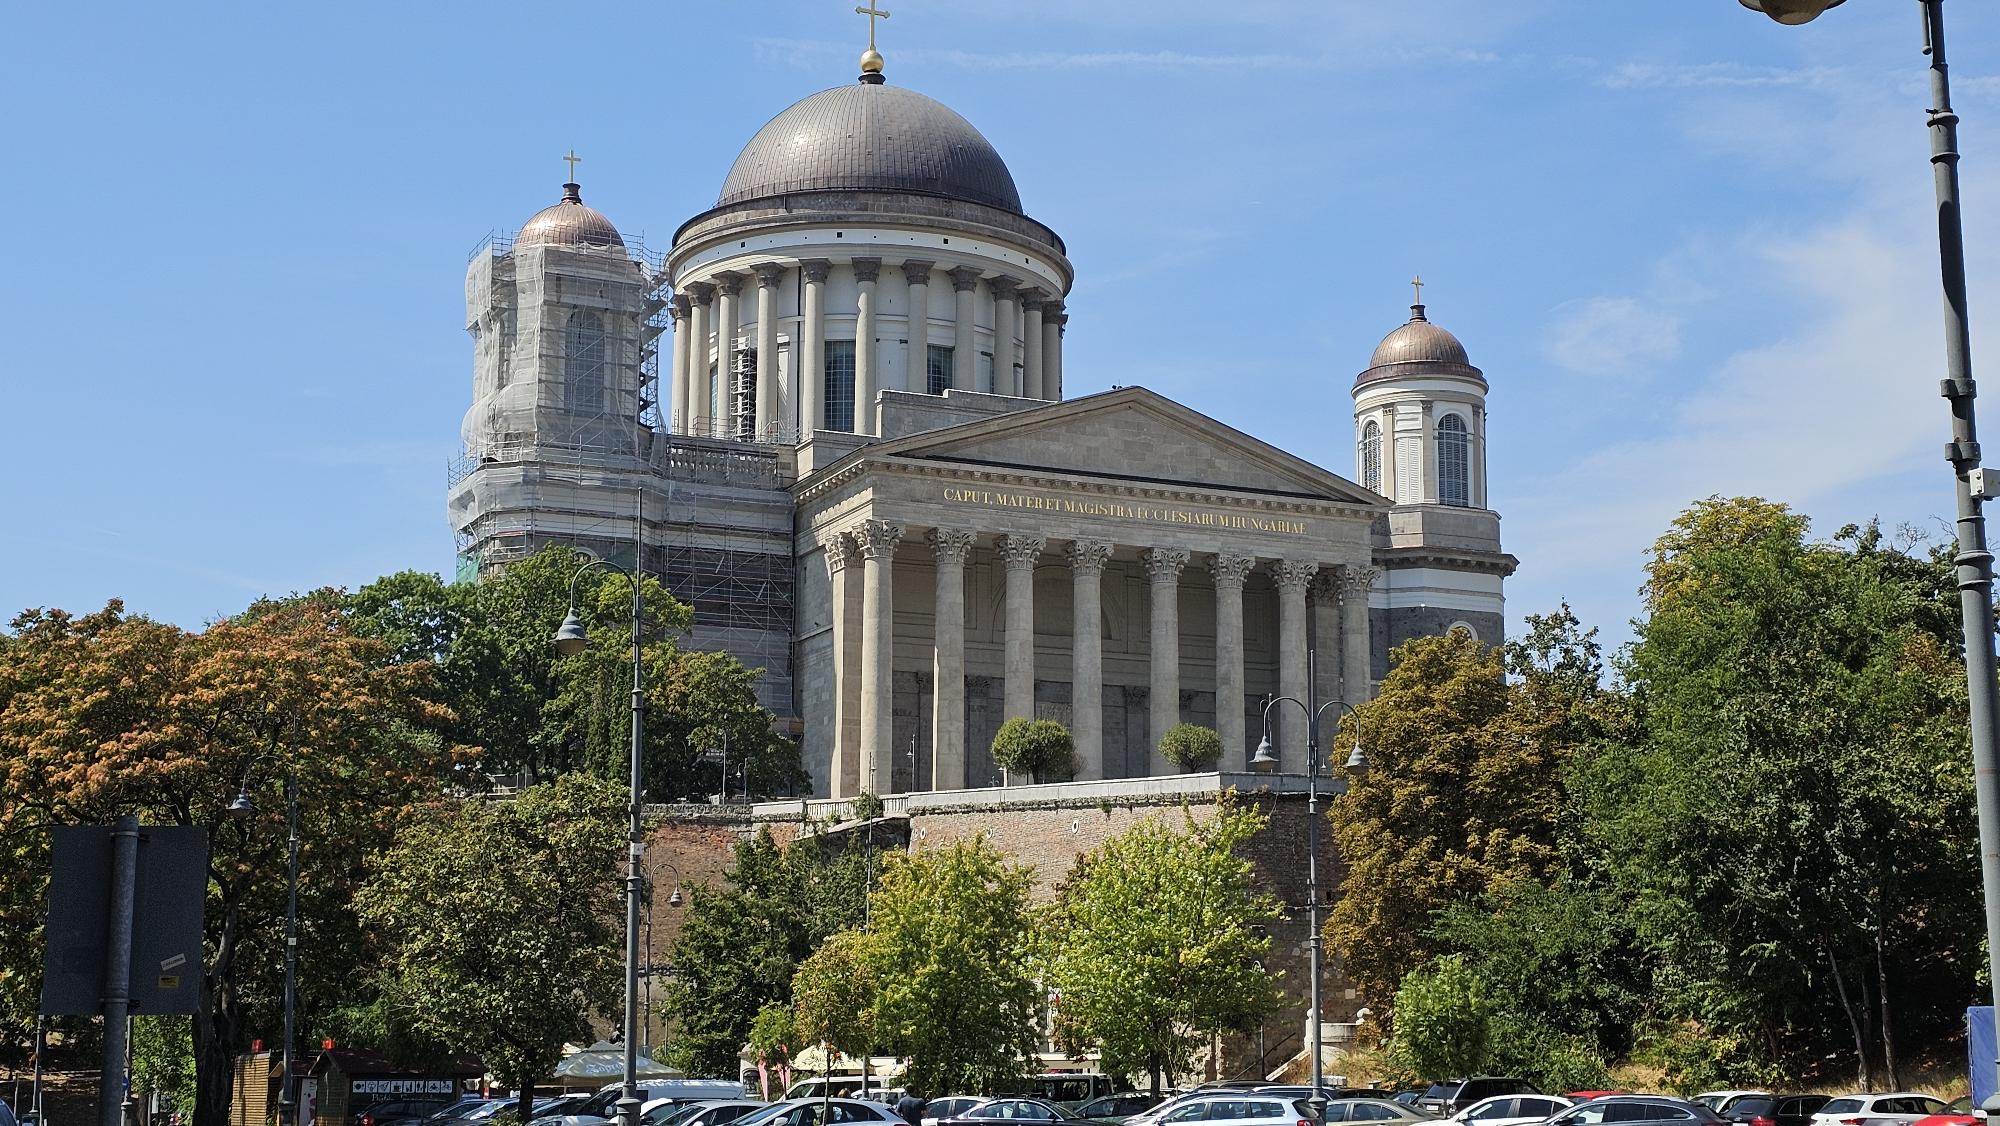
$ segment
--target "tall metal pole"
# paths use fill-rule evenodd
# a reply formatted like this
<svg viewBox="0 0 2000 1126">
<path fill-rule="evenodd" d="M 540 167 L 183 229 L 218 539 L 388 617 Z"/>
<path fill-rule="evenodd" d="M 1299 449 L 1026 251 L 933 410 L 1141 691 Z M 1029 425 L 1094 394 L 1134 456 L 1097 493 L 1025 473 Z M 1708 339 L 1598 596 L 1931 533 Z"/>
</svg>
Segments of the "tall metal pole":
<svg viewBox="0 0 2000 1126">
<path fill-rule="evenodd" d="M 1319 914 L 1317 863 L 1319 829 L 1318 804 L 1319 735 L 1320 719 L 1316 693 L 1316 654 L 1308 649 L 1307 692 L 1308 810 L 1307 839 L 1307 877 L 1309 934 L 1309 1040 L 1311 1055 L 1311 1095 L 1316 1111 L 1322 1107 L 1323 1063 L 1321 1006 L 1322 942 Z"/>
<path fill-rule="evenodd" d="M 638 1012 L 643 840 L 643 749 L 646 706 L 643 673 L 643 596 L 641 582 L 643 558 L 635 558 L 635 567 L 629 576 L 632 586 L 632 644 L 631 745 L 630 750 L 628 868 L 626 883 L 626 925 L 623 1082 L 618 1108 L 622 1126 L 640 1126 L 641 1101 L 638 1090 Z"/>
<path fill-rule="evenodd" d="M 33 1065 L 33 1075 L 30 1106 L 36 1125 L 40 1126 L 44 1123 L 42 1099 L 43 1077 L 43 1057 L 46 1041 L 46 1017 L 38 1013 L 36 1020 Z"/>
<path fill-rule="evenodd" d="M 129 815 L 118 818 L 111 831 L 111 878 L 107 930 L 104 997 L 102 1004 L 103 1027 L 99 1111 L 99 1126 L 121 1126 L 124 1112 L 129 1035 L 130 988 L 139 828 L 136 816 Z"/>
<path fill-rule="evenodd" d="M 1928 118 L 1936 197 L 1942 287 L 1945 309 L 1945 353 L 1947 376 L 1940 387 L 1952 413 L 1952 440 L 1946 451 L 1956 479 L 1958 553 L 1955 560 L 1964 633 L 1989 968 L 1996 1008 L 2000 1012 L 2000 752 L 1996 752 L 1996 711 L 2000 711 L 2000 689 L 1996 689 L 1994 623 L 1992 609 L 1993 557 L 1987 545 L 1982 503 L 1986 489 L 1974 490 L 1972 481 L 1980 463 L 1974 413 L 1976 391 L 1971 369 L 1965 263 L 1958 176 L 1957 117 L 1951 107 L 1945 46 L 1942 0 L 1921 0 L 1925 25 L 1925 49 L 1929 57 L 1931 107 Z M 1989 1108 L 2000 1103 L 2000 1093 L 1987 1102 Z M 2000 1060 L 1995 1060 L 1996 1079 L 2000 1079 Z"/>
<path fill-rule="evenodd" d="M 299 797 L 295 770 L 288 764 L 284 776 L 287 824 L 287 894 L 282 1035 L 283 1069 L 280 1091 L 279 1116 L 280 1126 L 296 1126 L 297 1107 L 294 1045 L 298 940 L 297 936 L 300 839 L 298 825 Z"/>
</svg>

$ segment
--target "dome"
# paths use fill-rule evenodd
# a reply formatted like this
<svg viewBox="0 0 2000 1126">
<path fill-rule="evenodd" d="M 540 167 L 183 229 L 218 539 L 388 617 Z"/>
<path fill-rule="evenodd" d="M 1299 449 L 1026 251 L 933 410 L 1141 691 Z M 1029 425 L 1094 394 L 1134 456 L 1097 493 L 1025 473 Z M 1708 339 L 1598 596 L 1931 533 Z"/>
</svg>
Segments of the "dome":
<svg viewBox="0 0 2000 1126">
<path fill-rule="evenodd" d="M 581 246 L 624 247 L 622 239 L 612 223 L 598 211 L 582 203 L 578 184 L 564 184 L 564 197 L 560 202 L 537 213 L 522 228 L 514 243 L 516 249 L 534 246 L 576 247 Z"/>
<path fill-rule="evenodd" d="M 936 100 L 909 89 L 883 84 L 876 79 L 822 91 L 793 104 L 761 128 L 737 157 L 720 192 L 717 207 L 791 193 L 832 190 L 874 190 L 925 194 L 986 205 L 1021 215 L 1022 207 L 1012 175 L 995 149 L 966 119 Z"/>
<path fill-rule="evenodd" d="M 1471 365 L 1465 347 L 1452 333 L 1428 321 L 1423 304 L 1412 305 L 1412 316 L 1410 320 L 1385 336 L 1372 355 L 1368 369 L 1358 377 L 1357 384 L 1409 374 L 1455 374 L 1483 378 L 1479 370 Z"/>
</svg>

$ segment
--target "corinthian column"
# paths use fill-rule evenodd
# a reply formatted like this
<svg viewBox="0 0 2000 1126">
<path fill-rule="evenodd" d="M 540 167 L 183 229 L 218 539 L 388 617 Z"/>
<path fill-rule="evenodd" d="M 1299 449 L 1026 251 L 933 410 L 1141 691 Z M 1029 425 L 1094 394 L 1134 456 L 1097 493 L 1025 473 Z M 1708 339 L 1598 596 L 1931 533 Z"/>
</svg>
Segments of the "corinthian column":
<svg viewBox="0 0 2000 1126">
<path fill-rule="evenodd" d="M 934 262 L 910 259 L 902 264 L 908 288 L 907 304 L 906 369 L 904 390 L 917 393 L 928 393 L 928 285 Z"/>
<path fill-rule="evenodd" d="M 795 345 L 794 370 L 799 381 L 801 409 L 800 436 L 802 441 L 824 425 L 824 288 L 831 271 L 831 262 L 823 259 L 804 259 L 800 264 L 804 280 L 801 326 Z"/>
<path fill-rule="evenodd" d="M 1080 767 L 1078 779 L 1091 780 L 1107 777 L 1102 732 L 1102 639 L 1101 580 L 1113 546 L 1103 541 L 1075 541 L 1067 551 L 1073 574 L 1073 610 L 1072 733 Z"/>
<path fill-rule="evenodd" d="M 1245 580 L 1256 562 L 1252 556 L 1219 553 L 1209 561 L 1216 599 L 1216 729 L 1222 744 L 1222 769 L 1234 769 L 1237 754 L 1246 754 L 1243 609 L 1242 597 Z"/>
<path fill-rule="evenodd" d="M 1015 279 L 1002 277 L 989 280 L 988 286 L 995 300 L 994 329 L 994 393 L 1018 397 L 1022 392 L 1015 365 L 1015 314 L 1017 294 L 1017 283 Z"/>
<path fill-rule="evenodd" d="M 858 434 L 877 435 L 879 431 L 876 415 L 876 399 L 879 386 L 875 341 L 876 331 L 876 289 L 881 263 L 881 258 L 863 257 L 850 261 L 858 287 L 855 356 L 856 368 L 854 425 L 853 431 Z"/>
<path fill-rule="evenodd" d="M 853 541 L 843 532 L 829 532 L 819 538 L 829 573 L 830 593 L 831 657 L 833 687 L 832 734 L 828 773 L 828 794 L 834 798 L 852 797 L 859 791 L 860 777 L 858 757 L 860 667 L 859 620 L 861 610 L 860 557 Z"/>
<path fill-rule="evenodd" d="M 1148 737 L 1152 775 L 1171 774 L 1172 767 L 1160 752 L 1159 744 L 1166 731 L 1180 722 L 1178 591 L 1179 574 L 1190 556 L 1186 550 L 1154 548 L 1148 550 L 1141 556 L 1151 578 L 1150 685 L 1150 723 Z"/>
<path fill-rule="evenodd" d="M 1314 562 L 1284 560 L 1271 563 L 1270 570 L 1279 594 L 1279 624 L 1277 656 L 1280 694 L 1296 700 L 1302 705 L 1308 702 L 1308 670 L 1306 624 L 1306 593 L 1318 566 Z M 1308 762 L 1306 743 L 1307 726 L 1301 709 L 1287 705 L 1272 710 L 1279 716 L 1280 771 L 1287 773 L 1304 773 Z"/>
<path fill-rule="evenodd" d="M 1043 327 L 1043 397 L 1051 401 L 1059 401 L 1063 398 L 1062 383 L 1062 336 L 1068 318 L 1061 299 L 1051 299 L 1044 304 L 1042 321 Z"/>
<path fill-rule="evenodd" d="M 1381 571 L 1376 568 L 1352 564 L 1341 567 L 1342 700 L 1356 707 L 1373 697 L 1373 668 L 1370 626 L 1369 592 Z"/>
<path fill-rule="evenodd" d="M 1046 540 L 1037 536 L 1006 535 L 998 541 L 997 549 L 1005 568 L 1004 719 L 1019 718 L 1033 719 L 1034 710 L 1034 631 L 1033 572 Z"/>
<path fill-rule="evenodd" d="M 710 367 L 710 312 L 716 288 L 712 283 L 696 282 L 686 286 L 691 302 L 689 351 L 688 355 L 690 400 L 686 412 L 686 433 L 707 436 L 711 435 L 713 394 Z"/>
<path fill-rule="evenodd" d="M 689 374 L 690 301 L 686 293 L 674 295 L 671 303 L 674 334 L 672 365 L 672 402 L 669 429 L 671 433 L 685 433 L 686 420 L 690 399 Z"/>
<path fill-rule="evenodd" d="M 717 296 L 716 359 L 717 377 L 721 381 L 718 436 L 736 439 L 744 437 L 745 421 L 738 417 L 736 357 L 736 336 L 738 328 L 739 300 L 744 275 L 732 272 L 716 274 Z"/>
<path fill-rule="evenodd" d="M 756 438 L 767 443 L 780 441 L 780 410 L 778 380 L 778 357 L 777 292 L 786 270 L 779 264 L 762 264 L 754 268 L 758 285 L 757 314 Z"/>
<path fill-rule="evenodd" d="M 956 306 L 953 372 L 953 388 L 961 390 L 977 390 L 976 308 L 976 291 L 980 271 L 970 267 L 960 266 L 948 272 L 955 288 Z"/>
<path fill-rule="evenodd" d="M 862 522 L 855 534 L 864 562 L 861 655 L 860 717 L 862 758 L 867 764 L 869 790 L 879 795 L 897 792 L 894 776 L 893 680 L 894 612 L 893 575 L 895 546 L 905 532 L 902 526 L 871 518 Z"/>
<path fill-rule="evenodd" d="M 967 785 L 965 714 L 965 603 L 964 568 L 974 541 L 973 532 L 941 528 L 930 531 L 928 538 L 936 557 L 934 693 L 932 749 L 934 790 L 961 789 Z"/>
<path fill-rule="evenodd" d="M 1337 568 L 1328 567 L 1317 571 L 1308 591 L 1308 648 L 1314 652 L 1313 691 L 1321 703 L 1340 698 L 1342 652 L 1339 640 L 1339 573 Z"/>
</svg>

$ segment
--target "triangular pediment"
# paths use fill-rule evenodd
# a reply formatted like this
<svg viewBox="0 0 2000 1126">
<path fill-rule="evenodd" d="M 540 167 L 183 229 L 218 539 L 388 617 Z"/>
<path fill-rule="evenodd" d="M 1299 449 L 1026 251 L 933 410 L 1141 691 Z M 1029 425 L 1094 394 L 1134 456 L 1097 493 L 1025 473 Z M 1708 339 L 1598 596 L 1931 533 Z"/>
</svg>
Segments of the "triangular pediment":
<svg viewBox="0 0 2000 1126">
<path fill-rule="evenodd" d="M 868 458 L 916 459 L 1084 476 L 1312 498 L 1372 506 L 1387 506 L 1386 499 L 1346 479 L 1144 388 L 1129 387 L 875 444 L 861 452 Z"/>
</svg>

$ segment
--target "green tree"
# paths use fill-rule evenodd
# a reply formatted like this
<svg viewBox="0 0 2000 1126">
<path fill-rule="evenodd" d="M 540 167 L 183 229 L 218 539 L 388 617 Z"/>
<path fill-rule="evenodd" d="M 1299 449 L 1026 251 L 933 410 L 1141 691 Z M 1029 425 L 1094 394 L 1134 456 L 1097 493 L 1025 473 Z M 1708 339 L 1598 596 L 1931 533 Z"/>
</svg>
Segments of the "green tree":
<svg viewBox="0 0 2000 1126">
<path fill-rule="evenodd" d="M 675 1024 L 666 1059 L 689 1074 L 732 1074 L 760 1011 L 773 1004 L 789 1005 L 796 968 L 829 936 L 861 922 L 874 868 L 859 849 L 835 851 L 808 837 L 781 849 L 766 830 L 737 844 L 725 888 L 693 888 L 670 959 L 675 969 L 666 996 Z"/>
<path fill-rule="evenodd" d="M 1473 902 L 1490 887 L 1513 880 L 1540 878 L 1555 865 L 1561 770 L 1575 751 L 1568 719 L 1552 716 L 1523 685 L 1507 681 L 1502 654 L 1462 632 L 1408 641 L 1392 653 L 1393 666 L 1377 698 L 1359 710 L 1358 721 L 1372 769 L 1349 780 L 1349 790 L 1333 802 L 1335 838 L 1348 867 L 1325 934 L 1352 979 L 1371 1000 L 1393 997 L 1404 974 L 1444 949 L 1430 933 L 1431 914 L 1452 904 Z M 1357 731 L 1355 716 L 1343 723 L 1331 761 L 1343 763 Z"/>
<path fill-rule="evenodd" d="M 1160 739 L 1159 750 L 1169 763 L 1184 771 L 1190 772 L 1211 770 L 1219 760 L 1223 749 L 1221 739 L 1215 730 L 1198 724 L 1180 723 L 1169 729 Z"/>
<path fill-rule="evenodd" d="M 1032 929 L 1029 909 L 1032 869 L 1007 863 L 983 837 L 937 849 L 887 854 L 879 889 L 872 895 L 870 930 L 878 940 L 880 989 L 875 1008 L 878 1039 L 883 1045 L 910 1057 L 907 1084 L 921 1091 L 989 1091 L 1022 1077 L 1034 1055 L 1041 994 L 1032 974 Z"/>
<path fill-rule="evenodd" d="M 1254 878 L 1254 869 L 1237 851 L 1269 822 L 1263 814 L 1228 801 L 1200 820 L 1184 809 L 1178 826 L 1159 816 L 1142 821 L 1078 860 L 1046 917 L 1044 980 L 1056 997 L 1057 1037 L 1070 1051 L 1099 1050 L 1106 1072 L 1147 1072 L 1156 1093 L 1189 1069 L 1194 1052 L 1216 1032 L 1253 1030 L 1281 1001 L 1273 979 L 1260 964 L 1272 943 L 1265 930 L 1282 916 L 1280 905 Z"/>
<path fill-rule="evenodd" d="M 877 976 L 885 961 L 879 936 L 856 929 L 833 934 L 800 965 L 793 978 L 793 1027 L 803 1043 L 828 1043 L 836 1050 L 852 1057 L 867 1057 L 876 1039 L 875 1009 L 882 985 Z"/>
<path fill-rule="evenodd" d="M 1434 1077 L 1475 1075 L 1484 1072 L 1492 1054 L 1492 1014 L 1479 977 L 1457 956 L 1439 957 L 1409 973 L 1396 993 L 1391 1051 L 1398 1064 L 1411 1074 Z"/>
<path fill-rule="evenodd" d="M 1049 720 L 1035 720 L 1013 717 L 1002 723 L 991 745 L 992 756 L 996 765 L 1011 773 L 1029 775 L 1034 782 L 1068 780 L 1077 772 L 1072 735 L 1061 723 Z"/>
<path fill-rule="evenodd" d="M 747 1042 L 750 1052 L 759 1066 L 760 1097 L 769 1101 L 773 1096 L 770 1083 L 770 1068 L 781 1065 L 789 1059 L 792 1045 L 801 1043 L 791 1008 L 783 1002 L 769 1002 L 759 1009 L 752 1023 Z"/>
<path fill-rule="evenodd" d="M 528 790 L 510 803 L 471 802 L 405 823 L 392 847 L 373 859 L 374 874 L 354 899 L 357 913 L 388 947 L 380 984 L 391 1003 L 429 1033 L 480 1055 L 500 1082 L 520 1090 L 520 1118 L 527 1120 L 536 1084 L 560 1060 L 565 1043 L 589 1039 L 591 1012 L 614 1010 L 618 999 L 617 867 L 624 848 L 624 793 L 607 783 L 574 774 Z"/>
</svg>

